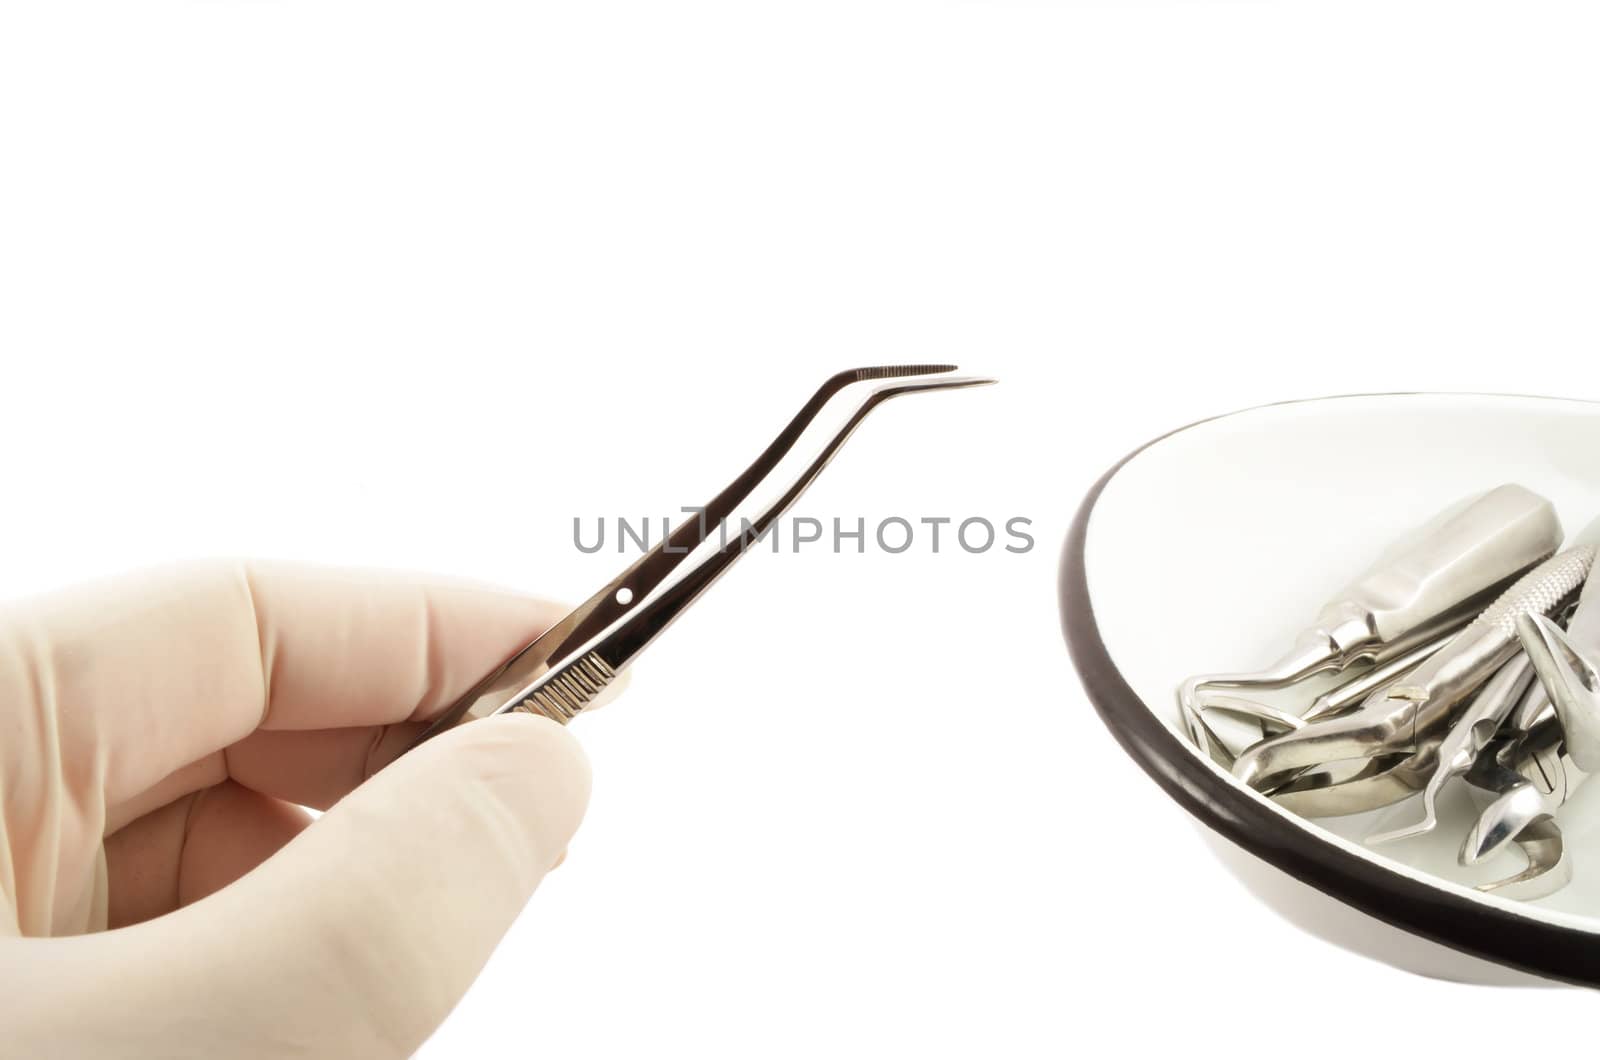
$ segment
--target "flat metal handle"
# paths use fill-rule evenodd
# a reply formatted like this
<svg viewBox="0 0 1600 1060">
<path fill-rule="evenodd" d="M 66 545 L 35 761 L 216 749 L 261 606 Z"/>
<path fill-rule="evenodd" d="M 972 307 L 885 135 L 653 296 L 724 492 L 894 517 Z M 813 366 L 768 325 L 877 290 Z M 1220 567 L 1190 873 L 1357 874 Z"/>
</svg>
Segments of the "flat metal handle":
<svg viewBox="0 0 1600 1060">
<path fill-rule="evenodd" d="M 1381 643 L 1397 642 L 1412 632 L 1462 608 L 1480 604 L 1514 578 L 1553 555 L 1561 545 L 1563 533 L 1558 516 L 1548 500 L 1517 484 L 1504 484 L 1423 528 L 1417 537 L 1388 552 L 1319 616 L 1318 626 L 1342 647 L 1362 634 Z"/>
</svg>

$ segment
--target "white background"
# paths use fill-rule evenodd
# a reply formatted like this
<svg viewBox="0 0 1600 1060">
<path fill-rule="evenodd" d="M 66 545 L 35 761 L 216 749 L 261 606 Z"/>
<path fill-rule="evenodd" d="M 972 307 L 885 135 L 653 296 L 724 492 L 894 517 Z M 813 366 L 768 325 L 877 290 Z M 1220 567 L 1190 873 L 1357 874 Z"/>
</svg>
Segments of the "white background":
<svg viewBox="0 0 1600 1060">
<path fill-rule="evenodd" d="M 1506 390 L 1592 396 L 1600 235 L 1592 5 L 1553 3 L 896 3 L 72 2 L 10 2 L 0 15 L 0 426 L 7 496 L 0 590 L 10 596 L 172 556 L 237 553 L 449 570 L 579 600 L 622 564 L 572 549 L 573 515 L 668 512 L 720 489 L 827 373 L 854 364 L 947 358 L 1003 379 L 991 390 L 910 400 L 877 413 L 801 505 L 812 516 L 1028 515 L 1039 538 L 1033 553 L 751 556 L 645 657 L 624 700 L 579 726 L 597 772 L 594 804 L 573 848 L 425 1053 L 435 1056 L 1058 1056 L 1098 1043 L 1270 1050 L 1300 1057 L 1413 1047 L 1490 1052 L 1583 1033 L 1593 1000 L 1575 991 L 1497 993 L 1417 979 L 1335 950 L 1275 920 L 1213 862 L 1187 820 L 1115 747 L 1081 695 L 1056 629 L 1055 564 L 1069 515 L 1098 472 L 1147 437 L 1202 416 L 1273 399 L 1372 389 Z"/>
</svg>

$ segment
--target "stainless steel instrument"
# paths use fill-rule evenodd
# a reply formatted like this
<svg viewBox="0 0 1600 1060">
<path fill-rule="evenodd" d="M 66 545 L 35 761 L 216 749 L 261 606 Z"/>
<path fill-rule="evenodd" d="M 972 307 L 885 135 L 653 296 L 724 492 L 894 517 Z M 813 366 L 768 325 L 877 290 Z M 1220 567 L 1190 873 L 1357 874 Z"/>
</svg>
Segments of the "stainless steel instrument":
<svg viewBox="0 0 1600 1060">
<path fill-rule="evenodd" d="M 1437 829 L 1443 789 L 1460 777 L 1481 807 L 1458 852 L 1462 866 L 1478 865 L 1515 844 L 1527 864 L 1506 877 L 1478 885 L 1478 890 L 1528 900 L 1549 896 L 1571 881 L 1575 866 L 1555 816 L 1590 774 L 1600 770 L 1600 578 L 1591 578 L 1600 542 L 1600 520 L 1559 554 L 1560 527 L 1549 504 L 1518 485 L 1502 486 L 1431 523 L 1410 544 L 1400 546 L 1324 610 L 1281 661 L 1259 674 L 1212 674 L 1190 678 L 1179 687 L 1180 717 L 1202 750 L 1282 808 L 1308 818 L 1361 814 L 1417 797 L 1420 814 L 1412 823 L 1368 836 L 1369 845 L 1388 844 Z M 1237 693 L 1246 688 L 1281 689 L 1328 670 L 1349 674 L 1301 707 L 1292 695 L 1264 702 Z M 1207 718 L 1248 721 L 1262 735 L 1245 744 L 1232 731 L 1234 754 Z M 1502 590 L 1491 601 L 1471 588 L 1492 583 Z"/>
<path fill-rule="evenodd" d="M 826 381 L 758 458 L 737 479 L 667 537 L 553 627 L 491 671 L 423 733 L 423 740 L 457 724 L 487 715 L 517 711 L 538 714 L 564 725 L 579 714 L 668 626 L 765 533 L 815 479 L 860 422 L 879 404 L 901 395 L 986 385 L 990 379 L 945 376 L 954 365 L 904 365 L 862 368 L 841 372 Z M 793 478 L 777 475 L 781 462 L 803 458 L 808 461 Z M 824 410 L 840 410 L 843 422 L 818 426 Z"/>
<path fill-rule="evenodd" d="M 1367 759 L 1382 755 L 1413 754 L 1432 736 L 1442 732 L 1457 706 L 1520 650 L 1514 622 L 1523 613 L 1548 613 L 1559 607 L 1582 585 L 1594 560 L 1595 548 L 1585 545 L 1560 553 L 1527 573 L 1447 644 L 1403 679 L 1375 692 L 1354 712 L 1310 723 L 1297 730 L 1259 742 L 1238 756 L 1233 769 L 1235 777 L 1258 790 L 1269 791 L 1301 771 L 1333 761 Z"/>
<path fill-rule="evenodd" d="M 1439 793 L 1450 780 L 1467 773 L 1496 735 L 1505 719 L 1523 698 L 1534 680 L 1532 664 L 1525 654 L 1519 653 L 1501 667 L 1471 701 L 1460 717 L 1451 722 L 1451 727 L 1438 745 L 1434 767 L 1421 791 L 1422 817 L 1416 823 L 1369 836 L 1367 842 L 1374 845 L 1395 841 L 1431 831 L 1437 824 L 1436 804 Z"/>
<path fill-rule="evenodd" d="M 1572 865 L 1554 815 L 1589 776 L 1565 751 L 1565 738 L 1559 719 L 1550 712 L 1528 732 L 1512 734 L 1490 748 L 1467 774 L 1467 780 L 1485 807 L 1463 841 L 1459 859 L 1466 866 L 1480 863 L 1511 843 L 1517 843 L 1528 859 L 1528 868 L 1508 878 L 1482 885 L 1479 889 L 1528 900 L 1554 893 L 1571 880 Z"/>
<path fill-rule="evenodd" d="M 1201 674 L 1184 681 L 1178 694 L 1181 715 L 1193 741 L 1226 766 L 1230 753 L 1206 722 L 1205 713 L 1212 705 L 1234 716 L 1250 716 L 1271 728 L 1295 727 L 1283 710 L 1233 695 L 1217 696 L 1213 689 L 1282 688 L 1319 673 L 1345 669 L 1359 663 L 1384 664 L 1468 622 L 1493 595 L 1526 570 L 1552 555 L 1561 544 L 1562 530 L 1551 503 L 1519 485 L 1506 484 L 1436 517 L 1410 540 L 1386 552 L 1375 565 L 1326 606 L 1280 660 L 1258 672 Z"/>
<path fill-rule="evenodd" d="M 1518 633 L 1542 687 L 1562 726 L 1568 752 L 1579 767 L 1588 772 L 1600 771 L 1600 670 L 1600 579 L 1592 579 L 1585 587 L 1576 609 L 1565 630 L 1545 616 L 1528 616 L 1518 623 Z"/>
<path fill-rule="evenodd" d="M 1491 745 L 1487 746 L 1466 776 L 1485 806 L 1464 840 L 1459 857 L 1464 865 L 1478 864 L 1514 842 L 1528 858 L 1528 867 L 1510 878 L 1481 886 L 1508 896 L 1530 898 L 1552 894 L 1570 880 L 1573 869 L 1555 814 L 1600 764 L 1600 697 L 1597 687 L 1595 659 L 1600 659 L 1600 579 L 1589 579 L 1564 629 L 1548 615 L 1520 615 L 1516 628 L 1525 652 L 1526 669 L 1536 674 L 1539 682 L 1523 697 Z"/>
</svg>

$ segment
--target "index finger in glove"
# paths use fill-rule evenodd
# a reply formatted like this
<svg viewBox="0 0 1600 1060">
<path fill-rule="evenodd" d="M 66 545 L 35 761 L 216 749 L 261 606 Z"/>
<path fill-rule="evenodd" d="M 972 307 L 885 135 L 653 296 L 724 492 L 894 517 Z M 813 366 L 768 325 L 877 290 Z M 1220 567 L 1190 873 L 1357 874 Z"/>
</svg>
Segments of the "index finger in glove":
<svg viewBox="0 0 1600 1060">
<path fill-rule="evenodd" d="M 20 716 L 16 737 L 4 744 L 5 774 L 17 778 L 60 761 L 76 786 L 98 779 L 108 808 L 132 800 L 132 809 L 111 813 L 110 826 L 228 775 L 226 750 L 255 732 L 362 728 L 364 734 L 333 737 L 337 759 L 360 758 L 342 789 L 364 776 L 372 741 L 390 724 L 423 721 L 447 706 L 485 673 L 561 617 L 562 607 L 501 590 L 431 577 L 277 564 L 218 561 L 142 573 L 42 598 L 0 613 L 0 693 Z M 256 783 L 272 788 L 273 773 L 315 746 L 291 740 L 283 754 L 261 753 L 251 758 Z M 272 792 L 293 799 L 295 790 Z"/>
</svg>

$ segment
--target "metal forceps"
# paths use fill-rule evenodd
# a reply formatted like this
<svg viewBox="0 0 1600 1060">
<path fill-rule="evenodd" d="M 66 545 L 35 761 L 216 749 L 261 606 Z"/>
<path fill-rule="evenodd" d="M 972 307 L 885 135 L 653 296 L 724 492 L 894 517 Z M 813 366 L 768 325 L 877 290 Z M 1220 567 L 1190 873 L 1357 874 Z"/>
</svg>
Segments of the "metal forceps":
<svg viewBox="0 0 1600 1060">
<path fill-rule="evenodd" d="M 903 394 L 987 385 L 992 379 L 944 376 L 954 365 L 905 365 L 860 368 L 838 373 L 825 382 L 764 451 L 734 482 L 575 610 L 484 677 L 422 733 L 418 743 L 460 723 L 488 715 L 517 711 L 538 714 L 564 725 L 584 710 L 643 650 L 771 527 L 818 475 L 857 426 L 877 405 Z M 844 422 L 811 446 L 801 447 L 802 439 L 817 435 L 816 422 L 826 406 L 845 393 L 853 399 Z M 787 479 L 777 474 L 781 462 L 807 452 L 815 454 L 797 475 Z M 731 526 L 736 511 L 756 503 L 755 515 Z M 759 503 L 758 493 L 776 497 Z"/>
</svg>

